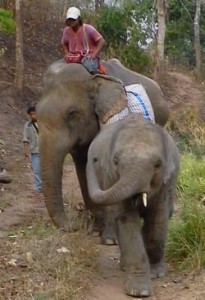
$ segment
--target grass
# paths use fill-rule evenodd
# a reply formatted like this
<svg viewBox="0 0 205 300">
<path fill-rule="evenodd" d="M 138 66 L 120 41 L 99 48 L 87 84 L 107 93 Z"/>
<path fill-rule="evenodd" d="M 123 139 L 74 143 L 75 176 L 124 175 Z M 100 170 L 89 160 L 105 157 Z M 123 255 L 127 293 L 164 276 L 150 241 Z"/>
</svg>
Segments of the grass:
<svg viewBox="0 0 205 300">
<path fill-rule="evenodd" d="M 175 265 L 177 268 L 184 269 L 200 270 L 205 267 L 205 208 L 204 204 L 205 190 L 205 158 L 198 159 L 194 155 L 189 153 L 182 156 L 181 171 L 180 177 L 178 183 L 179 214 L 170 222 L 169 234 L 167 248 L 167 255 L 168 261 Z"/>
<path fill-rule="evenodd" d="M 71 300 L 84 299 L 84 295 L 91 281 L 91 276 L 95 266 L 97 252 L 95 244 L 84 230 L 71 234 L 58 231 L 48 220 L 43 222 L 42 219 L 37 217 L 32 226 L 19 228 L 17 231 L 10 232 L 10 237 L 1 248 L 2 253 L 2 261 L 4 265 L 3 269 L 0 268 L 0 276 L 1 280 L 0 287 L 0 299 L 20 299 L 51 300 L 53 299 L 58 300 L 68 299 Z M 5 246 L 6 252 L 2 251 Z"/>
<path fill-rule="evenodd" d="M 184 200 L 187 201 L 191 201 L 195 203 L 195 201 L 199 201 L 199 202 L 203 203 L 205 196 L 205 156 L 200 159 L 198 158 L 194 155 L 190 153 L 186 153 L 181 156 L 181 169 L 179 178 L 178 183 L 178 197 L 180 201 Z"/>
<path fill-rule="evenodd" d="M 168 130 L 174 137 L 177 143 L 179 148 L 182 153 L 186 153 L 186 152 L 195 154 L 199 158 L 203 156 L 205 152 L 205 127 L 204 123 L 199 121 L 198 114 L 198 108 L 193 105 L 189 105 L 185 110 L 178 112 L 173 112 L 167 125 Z"/>
<path fill-rule="evenodd" d="M 7 208 L 13 205 L 12 204 L 12 203 L 15 199 L 15 195 L 11 195 L 4 192 L 5 191 L 0 191 L 1 195 L 0 200 L 0 210 L 1 212 L 5 210 Z"/>
<path fill-rule="evenodd" d="M 183 203 L 182 208 L 181 206 L 182 213 L 180 218 L 171 222 L 169 232 L 169 236 L 167 250 L 167 256 L 168 260 L 176 266 L 181 269 L 188 269 L 199 270 L 205 267 L 205 209 L 200 203 L 195 203 L 190 201 L 187 203 Z"/>
<path fill-rule="evenodd" d="M 168 261 L 176 267 L 182 269 L 199 270 L 205 268 L 205 141 L 205 125 L 198 120 L 198 108 L 192 104 L 184 111 L 175 113 L 173 112 L 167 127 L 176 140 L 181 153 L 181 169 L 178 181 L 178 214 L 170 221 L 168 240 L 166 254 Z"/>
</svg>

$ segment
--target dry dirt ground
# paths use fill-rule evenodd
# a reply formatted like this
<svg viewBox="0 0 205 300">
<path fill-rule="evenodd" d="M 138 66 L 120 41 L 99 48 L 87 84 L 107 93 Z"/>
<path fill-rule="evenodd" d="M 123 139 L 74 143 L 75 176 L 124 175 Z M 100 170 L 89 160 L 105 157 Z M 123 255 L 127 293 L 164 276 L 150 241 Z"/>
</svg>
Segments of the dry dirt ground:
<svg viewBox="0 0 205 300">
<path fill-rule="evenodd" d="M 9 82 L 0 82 L 0 144 L 1 158 L 13 177 L 13 182 L 8 185 L 0 185 L 0 268 L 1 274 L 4 274 L 2 261 L 8 253 L 5 253 L 7 242 L 9 238 L 8 235 L 13 229 L 23 225 L 30 225 L 37 214 L 49 219 L 44 203 L 43 195 L 37 194 L 33 191 L 33 176 L 29 161 L 24 159 L 22 152 L 22 131 L 23 125 L 26 120 L 26 114 L 15 103 L 13 96 L 11 85 Z M 119 259 L 119 251 L 117 246 L 105 246 L 99 245 L 99 238 L 93 237 L 99 250 L 96 273 L 94 274 L 90 289 L 84 299 L 91 300 L 121 300 L 132 299 L 123 293 L 123 274 L 119 269 L 118 263 Z M 166 277 L 162 279 L 158 279 L 153 282 L 154 288 L 154 296 L 150 297 L 150 300 L 169 300 L 173 299 L 182 300 L 205 300 L 205 272 L 191 273 L 177 272 L 167 265 L 168 272 Z M 187 103 L 193 101 L 197 104 L 201 97 L 201 88 L 189 76 L 174 72 L 170 72 L 170 86 L 165 92 L 169 99 L 170 106 L 173 110 L 179 106 L 183 101 Z M 71 161 L 67 160 L 64 172 L 64 191 L 68 196 L 78 202 L 82 200 L 75 172 L 74 167 Z M 7 300 L 2 296 L 0 288 L 0 299 Z M 19 299 L 17 296 L 11 299 Z"/>
</svg>

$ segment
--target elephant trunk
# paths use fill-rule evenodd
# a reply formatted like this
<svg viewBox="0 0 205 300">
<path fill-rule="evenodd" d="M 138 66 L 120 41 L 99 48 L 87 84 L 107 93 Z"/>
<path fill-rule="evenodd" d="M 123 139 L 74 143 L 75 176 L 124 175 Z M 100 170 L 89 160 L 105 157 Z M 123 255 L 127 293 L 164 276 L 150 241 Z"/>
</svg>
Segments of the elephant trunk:
<svg viewBox="0 0 205 300">
<path fill-rule="evenodd" d="M 49 214 L 51 218 L 57 227 L 62 228 L 68 230 L 69 221 L 65 212 L 63 203 L 62 192 L 62 181 L 63 165 L 64 159 L 67 153 L 66 147 L 57 147 L 57 139 L 53 140 L 53 139 L 49 140 L 46 136 L 41 136 L 39 144 L 40 155 L 41 167 L 41 174 L 43 186 L 43 191 L 45 199 L 45 203 Z"/>
<path fill-rule="evenodd" d="M 143 182 L 149 182 L 149 180 L 145 181 L 140 174 L 140 169 L 138 165 L 136 168 L 132 167 L 132 171 L 120 177 L 120 178 L 113 186 L 106 190 L 102 190 L 99 185 L 94 166 L 94 162 L 88 161 L 87 168 L 87 178 L 89 193 L 91 198 L 96 204 L 105 205 L 105 206 L 109 205 L 113 205 L 125 200 L 139 193 L 143 193 L 143 201 L 145 206 L 147 205 L 146 201 L 147 201 L 145 194 L 148 188 Z"/>
</svg>

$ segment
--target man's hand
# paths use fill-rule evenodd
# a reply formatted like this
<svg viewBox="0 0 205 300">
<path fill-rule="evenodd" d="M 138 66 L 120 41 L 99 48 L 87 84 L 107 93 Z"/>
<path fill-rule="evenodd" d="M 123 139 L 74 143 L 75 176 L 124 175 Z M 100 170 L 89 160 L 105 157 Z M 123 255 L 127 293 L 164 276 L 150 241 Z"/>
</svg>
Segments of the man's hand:
<svg viewBox="0 0 205 300">
<path fill-rule="evenodd" d="M 89 59 L 95 59 L 97 55 L 94 51 L 93 53 L 90 53 L 86 55 L 86 58 Z"/>
<path fill-rule="evenodd" d="M 28 158 L 29 156 L 29 151 L 25 150 L 24 151 L 24 156 Z"/>
<path fill-rule="evenodd" d="M 29 148 L 29 144 L 26 142 L 23 143 L 24 148 L 23 146 L 24 156 L 28 158 L 29 158 L 30 154 Z"/>
<path fill-rule="evenodd" d="M 69 53 L 64 56 L 64 60 L 67 62 L 68 61 Z"/>
</svg>

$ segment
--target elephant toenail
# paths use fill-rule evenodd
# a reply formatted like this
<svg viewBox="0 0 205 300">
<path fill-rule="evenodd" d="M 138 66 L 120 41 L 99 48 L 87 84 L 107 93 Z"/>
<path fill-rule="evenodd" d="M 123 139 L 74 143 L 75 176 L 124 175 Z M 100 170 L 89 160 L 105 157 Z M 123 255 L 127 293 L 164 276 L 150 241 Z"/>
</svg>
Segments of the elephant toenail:
<svg viewBox="0 0 205 300">
<path fill-rule="evenodd" d="M 146 297 L 150 296 L 150 294 L 148 290 L 142 290 L 140 294 L 140 296 Z"/>
</svg>

